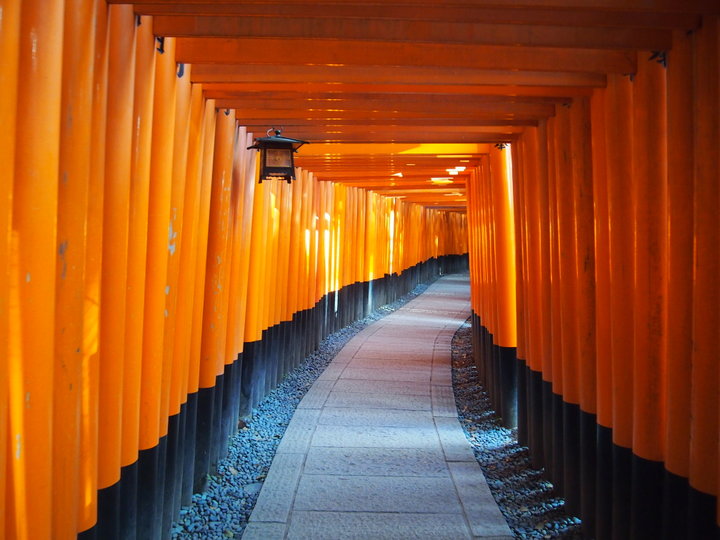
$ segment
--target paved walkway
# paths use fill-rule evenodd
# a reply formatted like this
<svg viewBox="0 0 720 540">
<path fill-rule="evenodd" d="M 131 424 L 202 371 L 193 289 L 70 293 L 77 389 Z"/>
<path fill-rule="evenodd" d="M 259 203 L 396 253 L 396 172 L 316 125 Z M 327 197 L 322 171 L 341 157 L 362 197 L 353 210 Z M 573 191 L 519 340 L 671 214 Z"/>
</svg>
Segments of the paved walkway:
<svg viewBox="0 0 720 540">
<path fill-rule="evenodd" d="M 468 277 L 455 275 L 442 278 L 402 308 L 359 332 L 341 351 L 301 401 L 282 440 L 247 527 L 243 540 L 306 539 L 461 539 L 466 538 L 509 539 L 513 536 L 496 504 L 458 422 L 451 383 L 450 345 L 453 335 L 470 314 Z"/>
</svg>

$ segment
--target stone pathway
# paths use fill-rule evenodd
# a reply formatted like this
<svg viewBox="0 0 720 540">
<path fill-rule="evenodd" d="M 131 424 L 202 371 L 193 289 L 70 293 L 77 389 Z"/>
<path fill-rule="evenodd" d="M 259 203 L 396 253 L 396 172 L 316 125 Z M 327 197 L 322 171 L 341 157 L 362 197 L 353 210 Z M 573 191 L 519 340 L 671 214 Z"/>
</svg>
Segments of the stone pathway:
<svg viewBox="0 0 720 540">
<path fill-rule="evenodd" d="M 452 275 L 436 281 L 426 292 L 395 312 L 361 331 L 343 348 L 300 403 L 281 442 L 242 539 L 249 540 L 298 539 L 451 539 L 476 538 L 504 540 L 514 538 L 495 502 L 459 424 L 453 396 L 450 365 L 452 336 L 470 314 L 468 276 Z"/>
</svg>

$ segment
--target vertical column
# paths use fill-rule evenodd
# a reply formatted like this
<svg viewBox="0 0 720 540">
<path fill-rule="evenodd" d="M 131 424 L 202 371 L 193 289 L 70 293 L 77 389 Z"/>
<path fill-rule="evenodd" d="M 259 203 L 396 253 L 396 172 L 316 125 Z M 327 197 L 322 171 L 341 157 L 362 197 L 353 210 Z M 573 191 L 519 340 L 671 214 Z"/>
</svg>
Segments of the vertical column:
<svg viewBox="0 0 720 540">
<path fill-rule="evenodd" d="M 597 425 L 592 428 L 596 431 L 595 458 L 595 481 L 589 484 L 595 486 L 595 508 L 589 508 L 590 500 L 583 492 L 583 527 L 588 536 L 605 537 L 609 536 L 607 525 L 611 514 L 612 488 L 612 440 L 612 380 L 610 310 L 610 266 L 607 167 L 607 154 L 605 138 L 605 89 L 600 89 L 595 91 L 591 99 L 591 134 L 593 177 L 593 197 L 595 209 L 595 286 L 596 314 L 595 325 L 596 337 Z"/>
<path fill-rule="evenodd" d="M 633 383 L 634 369 L 632 359 L 634 318 L 632 305 L 628 300 L 633 297 L 634 271 L 633 237 L 627 233 L 632 229 L 632 200 L 628 193 L 628 179 L 632 177 L 633 140 L 632 135 L 632 83 L 627 76 L 609 75 L 606 97 L 606 133 L 608 194 L 610 271 L 610 310 L 612 345 L 613 445 L 612 449 L 613 457 L 612 535 L 616 538 L 628 538 L 630 521 L 631 455 L 633 423 Z M 623 123 L 617 122 L 618 117 L 626 119 Z"/>
<path fill-rule="evenodd" d="M 3 15 L 0 19 L 0 58 L 4 59 L 0 67 L 0 125 L 10 126 L 0 132 L 0 161 L 5 165 L 0 172 L 0 260 L 9 261 L 11 230 L 11 210 L 15 155 L 15 128 L 16 118 L 20 24 L 20 0 L 3 2 Z M 6 532 L 6 492 L 8 481 L 8 436 L 10 426 L 8 422 L 9 406 L 9 377 L 0 382 L 0 469 L 3 473 L 0 477 L 0 535 Z M 0 271 L 0 373 L 9 374 L 8 350 L 9 280 L 9 266 L 7 263 Z"/>
<path fill-rule="evenodd" d="M 492 202 L 494 242 L 494 252 L 492 258 L 495 262 L 495 272 L 497 307 L 497 322 L 495 336 L 495 344 L 498 348 L 501 373 L 503 378 L 501 392 L 503 396 L 501 415 L 506 426 L 517 426 L 517 389 L 516 380 L 517 374 L 516 355 L 517 335 L 516 318 L 515 239 L 515 232 L 511 199 L 513 180 L 510 175 L 508 149 L 502 150 L 492 148 L 490 154 L 491 179 L 490 194 Z"/>
<path fill-rule="evenodd" d="M 196 299 L 196 280 L 198 272 L 198 245 L 200 241 L 200 214 L 203 197 L 202 171 L 203 143 L 205 135 L 205 102 L 202 95 L 202 85 L 194 84 L 191 89 L 189 123 L 188 155 L 186 171 L 187 175 L 184 206 L 184 233 L 180 240 L 180 271 L 178 287 L 177 325 L 184 330 L 175 333 L 174 346 L 175 356 L 183 358 L 182 362 L 185 367 L 180 395 L 185 404 L 184 430 L 182 436 L 182 485 L 179 496 L 181 505 L 189 504 L 193 481 L 195 453 L 195 445 L 199 354 L 191 352 L 194 330 L 193 320 L 195 312 L 202 312 L 202 299 Z"/>
<path fill-rule="evenodd" d="M 667 239 L 668 276 L 666 320 L 664 324 L 667 336 L 667 368 L 665 386 L 667 422 L 664 434 L 665 458 L 665 489 L 663 495 L 663 522 L 664 538 L 677 538 L 686 534 L 687 522 L 687 480 L 689 472 L 691 380 L 692 364 L 687 360 L 692 356 L 693 308 L 693 243 L 689 241 L 693 234 L 693 191 L 694 145 L 693 98 L 694 82 L 692 48 L 692 39 L 683 32 L 674 32 L 673 46 L 668 55 L 667 80 L 667 181 Z"/>
<path fill-rule="evenodd" d="M 169 392 L 169 381 L 167 377 L 167 368 L 164 364 L 164 341 L 165 321 L 169 314 L 166 308 L 166 292 L 169 242 L 168 233 L 172 179 L 172 159 L 175 112 L 175 79 L 174 40 L 167 38 L 156 46 L 155 80 L 152 128 L 152 150 L 150 166 L 151 178 L 149 196 L 148 229 L 144 310 L 142 377 L 140 405 L 140 445 L 141 453 L 138 472 L 138 502 L 140 511 L 138 518 L 138 536 L 148 536 L 159 533 L 163 520 L 154 518 L 162 512 L 164 474 L 165 448 L 160 438 L 166 433 L 166 417 L 163 413 L 163 407 Z"/>
<path fill-rule="evenodd" d="M 205 292 L 207 277 L 207 260 L 212 190 L 212 178 L 215 144 L 215 134 L 218 117 L 214 100 L 206 100 L 203 115 L 203 132 L 201 158 L 198 169 L 200 176 L 200 192 L 198 210 L 198 238 L 195 259 L 195 283 L 193 288 L 194 306 L 192 321 L 192 335 L 190 346 L 189 391 L 196 392 L 195 405 L 196 419 L 194 445 L 193 479 L 190 491 L 200 491 L 204 486 L 208 468 L 209 437 L 207 425 L 212 422 L 212 416 L 208 417 L 207 407 L 212 401 L 212 386 L 206 386 L 208 378 L 212 381 L 212 373 L 207 358 L 202 354 L 203 324 L 206 309 Z M 188 497 L 192 494 L 185 487 L 183 496 Z"/>
<path fill-rule="evenodd" d="M 662 461 L 664 457 L 665 404 L 664 378 L 666 351 L 666 331 L 665 327 L 666 291 L 667 156 L 666 93 L 665 69 L 661 64 L 640 58 L 633 91 L 634 109 L 633 126 L 634 142 L 632 176 L 632 195 L 634 203 L 634 289 L 633 308 L 634 314 L 633 385 L 633 458 L 632 523 L 631 536 L 642 534 L 659 537 L 661 532 L 661 521 L 657 519 L 657 510 L 662 505 L 662 493 L 656 488 L 662 481 Z"/>
<path fill-rule="evenodd" d="M 52 511 L 52 409 L 53 405 L 56 231 L 61 96 L 60 91 L 63 42 L 63 1 L 49 5 L 39 1 L 23 2 L 20 22 L 17 103 L 15 158 L 15 179 L 13 188 L 11 261 L 13 265 L 10 340 L 10 431 L 9 435 L 11 480 L 10 510 L 7 520 L 8 531 L 22 537 L 45 538 L 50 536 Z M 8 24 L 12 39 L 12 18 Z"/>
<path fill-rule="evenodd" d="M 167 396 L 161 407 L 161 417 L 166 424 L 167 442 L 167 451 L 162 526 L 162 530 L 168 531 L 180 507 L 179 498 L 183 472 L 180 466 L 183 447 L 181 442 L 182 430 L 181 404 L 184 400 L 182 393 L 183 380 L 187 367 L 184 356 L 176 354 L 174 345 L 178 316 L 177 308 L 179 297 L 187 292 L 179 289 L 180 260 L 183 234 L 192 234 L 184 225 L 188 154 L 191 87 L 191 66 L 177 63 L 175 76 L 176 94 L 174 117 L 175 125 L 173 137 L 172 170 L 172 188 L 170 206 L 170 218 L 168 230 L 168 266 L 166 290 L 166 309 L 168 316 L 165 320 L 163 347 L 164 351 L 164 365 L 170 368 Z"/>
<path fill-rule="evenodd" d="M 146 261 L 152 125 L 155 56 L 155 40 L 152 30 L 152 18 L 142 17 L 136 29 L 135 67 L 132 154 L 130 186 L 130 207 L 128 237 L 124 365 L 122 432 L 122 449 L 121 464 L 123 468 L 122 503 L 120 511 L 121 533 L 134 534 L 137 523 L 137 462 L 139 447 L 140 397 L 146 268 Z"/>
<path fill-rule="evenodd" d="M 86 531 L 96 525 L 97 515 L 98 463 L 99 345 L 100 321 L 100 295 L 101 291 L 104 193 L 105 172 L 108 67 L 109 56 L 108 37 L 108 7 L 104 0 L 95 0 L 96 22 L 93 77 L 91 141 L 89 146 L 90 160 L 90 170 L 87 201 L 83 337 L 83 360 L 80 445 L 80 498 L 77 510 L 79 531 Z"/>
<path fill-rule="evenodd" d="M 579 448 L 575 451 L 579 466 L 574 486 L 578 502 L 576 506 L 578 513 L 585 509 L 585 515 L 593 516 L 595 503 L 596 427 L 597 397 L 596 356 L 596 333 L 595 232 L 591 132 L 591 115 L 589 98 L 576 98 L 570 110 L 571 130 L 571 150 L 573 161 L 575 252 L 575 310 L 576 356 L 578 364 L 579 406 L 572 421 L 577 430 L 576 437 Z"/>
<path fill-rule="evenodd" d="M 551 301 L 552 383 L 548 392 L 543 395 L 543 410 L 548 412 L 543 425 L 547 426 L 544 453 L 553 483 L 561 490 L 564 483 L 562 474 L 563 448 L 562 397 L 564 386 L 564 376 L 563 363 L 564 359 L 560 267 L 560 255 L 558 209 L 558 160 L 557 117 L 548 119 L 548 188 L 550 243 Z"/>
<path fill-rule="evenodd" d="M 690 440 L 690 477 L 689 536 L 699 538 L 711 534 L 712 524 L 708 518 L 713 515 L 718 479 L 718 359 L 720 355 L 718 335 L 720 296 L 718 277 L 720 273 L 720 249 L 719 195 L 718 179 L 720 175 L 717 158 L 720 138 L 718 70 L 720 66 L 718 46 L 718 17 L 706 17 L 700 30 L 695 34 L 694 93 L 694 235 L 695 253 L 693 271 L 693 327 L 691 421 Z"/>
<path fill-rule="evenodd" d="M 102 528 L 98 531 L 110 538 L 116 536 L 119 519 L 118 508 L 120 488 L 122 405 L 124 354 L 125 290 L 127 275 L 127 256 L 133 100 L 135 43 L 135 21 L 131 6 L 111 6 L 108 14 L 109 36 L 108 91 L 103 236 L 100 343 L 99 434 L 98 486 L 101 490 L 98 503 L 98 520 Z"/>
<path fill-rule="evenodd" d="M 53 524 L 53 535 L 71 536 L 77 533 L 77 509 L 79 498 L 80 435 L 80 414 L 82 381 L 83 309 L 84 299 L 78 292 L 84 290 L 85 242 L 87 199 L 90 165 L 89 151 L 92 121 L 92 100 L 95 6 L 93 0 L 71 0 L 66 4 L 63 52 L 63 70 L 61 114 L 57 241 L 57 268 L 55 326 L 55 364 L 53 390 Z"/>
</svg>

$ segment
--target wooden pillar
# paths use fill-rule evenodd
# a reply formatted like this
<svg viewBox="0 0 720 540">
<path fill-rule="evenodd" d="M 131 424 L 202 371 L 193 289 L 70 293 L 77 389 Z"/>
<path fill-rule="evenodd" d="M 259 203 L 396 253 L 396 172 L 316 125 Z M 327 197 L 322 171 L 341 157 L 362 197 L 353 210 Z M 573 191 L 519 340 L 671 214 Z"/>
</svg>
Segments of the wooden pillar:
<svg viewBox="0 0 720 540">
<path fill-rule="evenodd" d="M 140 399 L 145 292 L 149 190 L 150 186 L 150 170 L 155 60 L 155 38 L 152 31 L 152 18 L 143 17 L 136 31 L 135 72 L 132 153 L 132 168 L 130 182 L 130 204 L 127 263 L 124 368 L 122 432 L 122 452 L 121 465 L 125 467 L 137 462 L 139 447 Z M 132 520 L 132 516 L 123 516 L 123 520 Z"/>
<path fill-rule="evenodd" d="M 95 0 L 96 20 L 93 93 L 92 98 L 92 118 L 90 148 L 90 170 L 87 203 L 86 246 L 83 333 L 83 360 L 80 444 L 80 483 L 78 513 L 78 531 L 85 531 L 95 525 L 97 520 L 98 452 L 99 357 L 100 307 L 102 267 L 103 221 L 105 171 L 108 67 L 109 54 L 108 39 L 108 7 L 104 0 Z"/>
<path fill-rule="evenodd" d="M 14 183 L 13 188 L 11 263 L 13 267 L 10 313 L 10 376 L 9 380 L 10 426 L 9 485 L 11 489 L 6 526 L 10 536 L 45 538 L 50 536 L 52 512 L 52 410 L 53 404 L 56 234 L 61 95 L 60 91 L 63 42 L 63 1 L 50 5 L 37 1 L 23 2 L 20 21 L 17 100 Z M 8 22 L 11 40 L 13 23 L 12 16 Z M 10 71 L 14 61 L 10 59 Z"/>
<path fill-rule="evenodd" d="M 664 438 L 666 471 L 662 523 L 666 538 L 681 537 L 686 534 L 688 505 L 685 480 L 689 477 L 691 379 L 693 364 L 687 360 L 692 356 L 693 308 L 693 243 L 688 240 L 693 237 L 693 193 L 694 143 L 693 98 L 694 82 L 692 48 L 692 38 L 680 31 L 673 33 L 673 46 L 668 55 L 667 80 L 667 182 L 667 239 L 667 306 L 664 325 L 667 336 L 667 370 L 665 380 L 666 410 L 667 417 Z"/>
<path fill-rule="evenodd" d="M 15 128 L 17 109 L 17 90 L 21 7 L 20 0 L 16 0 L 3 3 L 3 15 L 0 19 L 0 58 L 4 59 L 0 67 L 0 125 L 10 126 L 0 132 L 0 161 L 5 165 L 0 172 L 0 260 L 9 261 L 11 232 L 11 212 L 15 154 Z M 0 477 L 0 534 L 6 534 L 6 490 L 10 487 L 8 481 L 8 437 L 10 426 L 8 421 L 9 407 L 9 376 L 0 383 L 0 469 L 3 473 Z M 0 373 L 9 374 L 8 348 L 9 302 L 9 267 L 7 263 L 0 271 L 0 353 Z"/>
<path fill-rule="evenodd" d="M 108 14 L 109 38 L 108 88 L 103 236 L 100 341 L 100 366 L 98 454 L 98 486 L 101 490 L 98 511 L 98 520 L 102 527 L 99 532 L 109 537 L 117 534 L 119 521 L 120 475 L 122 443 L 122 407 L 124 366 L 128 231 L 131 169 L 135 55 L 135 19 L 131 6 L 111 6 Z"/>
<path fill-rule="evenodd" d="M 61 114 L 57 241 L 55 333 L 55 359 L 53 399 L 53 535 L 71 536 L 77 533 L 77 509 L 79 498 L 80 430 L 83 348 L 83 317 L 84 299 L 80 293 L 84 288 L 85 244 L 87 200 L 90 166 L 90 148 L 92 120 L 92 93 L 95 35 L 95 6 L 93 0 L 69 0 L 66 4 L 64 26 L 62 95 Z"/>
<path fill-rule="evenodd" d="M 640 58 L 633 90 L 634 109 L 633 128 L 634 139 L 632 173 L 632 193 L 634 212 L 634 286 L 633 309 L 634 315 L 633 384 L 633 497 L 631 536 L 636 537 L 641 534 L 659 538 L 662 524 L 657 518 L 657 510 L 662 505 L 662 493 L 656 488 L 662 481 L 662 461 L 664 457 L 665 403 L 664 379 L 665 375 L 666 343 L 665 315 L 667 282 L 666 268 L 667 176 L 666 74 L 663 65 Z"/>
<path fill-rule="evenodd" d="M 712 495 L 717 495 L 718 475 L 718 361 L 720 351 L 718 338 L 720 295 L 718 276 L 720 272 L 720 250 L 719 193 L 718 180 L 720 173 L 717 159 L 720 137 L 718 70 L 720 66 L 718 46 L 718 17 L 710 16 L 703 19 L 703 27 L 695 34 L 694 91 L 694 229 L 693 240 L 695 248 L 693 272 L 693 323 L 692 378 L 690 446 L 690 479 L 689 535 L 699 538 L 708 534 L 712 527 L 707 519 L 715 505 Z"/>
<path fill-rule="evenodd" d="M 632 83 L 627 76 L 610 75 L 606 96 L 606 138 L 609 224 L 610 228 L 609 245 L 611 262 L 610 273 L 610 307 L 612 346 L 613 426 L 613 497 L 612 518 L 614 538 L 627 538 L 629 534 L 630 517 L 631 469 L 631 454 L 633 426 L 633 387 L 634 365 L 632 361 L 634 317 L 632 303 L 628 300 L 633 297 L 634 273 L 633 237 L 627 232 L 633 229 L 632 199 L 628 191 L 628 179 L 632 177 L 633 142 L 632 135 Z M 625 118 L 624 122 L 617 122 L 617 118 Z"/>
</svg>

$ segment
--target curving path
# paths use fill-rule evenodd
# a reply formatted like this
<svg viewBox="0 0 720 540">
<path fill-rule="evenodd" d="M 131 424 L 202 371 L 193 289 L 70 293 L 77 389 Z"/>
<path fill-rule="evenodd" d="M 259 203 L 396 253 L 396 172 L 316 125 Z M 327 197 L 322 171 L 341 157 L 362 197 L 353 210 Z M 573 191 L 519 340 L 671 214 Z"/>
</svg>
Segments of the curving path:
<svg viewBox="0 0 720 540">
<path fill-rule="evenodd" d="M 282 440 L 244 534 L 244 540 L 303 539 L 404 539 L 408 538 L 459 539 L 468 538 L 509 539 L 513 536 L 494 500 L 457 419 L 451 381 L 450 346 L 453 335 L 470 314 L 468 276 L 454 275 L 437 280 L 427 291 L 398 310 L 363 330 L 348 342 L 302 400 Z"/>
</svg>

